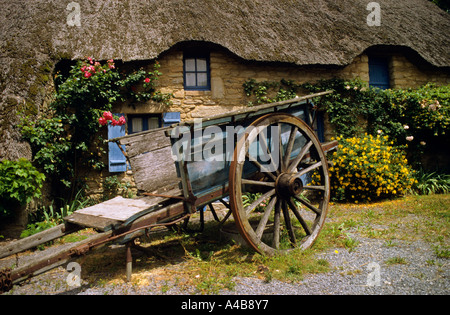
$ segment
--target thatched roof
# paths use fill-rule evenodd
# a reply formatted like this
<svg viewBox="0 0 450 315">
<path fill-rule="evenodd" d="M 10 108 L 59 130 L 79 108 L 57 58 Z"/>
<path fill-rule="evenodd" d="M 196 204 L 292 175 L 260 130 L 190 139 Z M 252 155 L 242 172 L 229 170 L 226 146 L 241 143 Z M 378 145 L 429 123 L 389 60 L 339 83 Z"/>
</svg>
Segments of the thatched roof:
<svg viewBox="0 0 450 315">
<path fill-rule="evenodd" d="M 67 56 L 74 59 L 90 55 L 100 59 L 116 58 L 125 60 L 152 59 L 179 42 L 196 40 L 217 43 L 244 59 L 262 61 L 280 61 L 298 64 L 346 65 L 371 45 L 389 45 L 409 47 L 431 64 L 439 67 L 450 66 L 449 46 L 450 15 L 427 0 L 377 0 L 381 7 L 381 26 L 367 26 L 366 19 L 369 12 L 366 8 L 369 1 L 365 0 L 221 0 L 107 0 L 97 1 L 77 0 L 81 9 L 81 27 L 68 26 L 66 22 L 69 13 L 66 9 L 68 1 L 46 0 L 0 0 L 0 32 L 1 52 L 4 57 L 6 43 L 15 37 L 13 45 L 21 45 L 29 50 L 56 56 Z"/>
</svg>

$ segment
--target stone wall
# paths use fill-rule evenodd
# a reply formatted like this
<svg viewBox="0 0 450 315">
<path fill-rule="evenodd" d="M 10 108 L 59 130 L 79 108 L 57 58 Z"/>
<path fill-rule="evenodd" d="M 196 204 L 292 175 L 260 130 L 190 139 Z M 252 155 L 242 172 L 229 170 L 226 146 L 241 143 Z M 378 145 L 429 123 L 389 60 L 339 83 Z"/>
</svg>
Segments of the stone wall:
<svg viewBox="0 0 450 315">
<path fill-rule="evenodd" d="M 292 80 L 299 83 L 312 82 L 322 79 L 330 79 L 334 77 L 349 79 L 359 78 L 368 83 L 369 75 L 368 57 L 365 53 L 356 57 L 351 64 L 344 67 L 314 66 L 296 66 L 291 64 L 255 62 L 244 60 L 223 48 L 217 47 L 210 52 L 211 85 L 211 91 L 192 91 L 184 90 L 183 79 L 183 49 L 172 49 L 162 54 L 158 59 L 161 65 L 160 70 L 163 74 L 158 83 L 163 92 L 169 92 L 174 94 L 173 105 L 168 109 L 151 102 L 134 107 L 124 105 L 117 107 L 116 111 L 129 114 L 142 113 L 161 113 L 167 111 L 181 112 L 181 120 L 204 117 L 225 112 L 246 106 L 249 100 L 244 94 L 243 83 L 252 78 L 258 81 L 278 81 L 282 79 Z M 392 88 L 400 88 L 417 87 L 429 82 L 435 82 L 441 84 L 450 84 L 450 71 L 432 69 L 425 67 L 418 67 L 401 54 L 393 54 L 389 65 Z M 152 62 L 148 62 L 148 70 L 151 70 Z"/>
<path fill-rule="evenodd" d="M 406 56 L 399 54 L 393 54 L 389 66 L 391 83 L 391 87 L 396 88 L 417 88 L 429 82 L 440 84 L 450 84 L 450 72 L 431 69 L 425 65 L 417 65 L 408 60 Z"/>
<path fill-rule="evenodd" d="M 184 90 L 183 81 L 183 51 L 174 49 L 162 54 L 158 59 L 161 65 L 160 70 L 163 74 L 158 83 L 163 92 L 174 93 L 173 104 L 170 109 L 162 108 L 156 104 L 152 103 L 143 104 L 133 108 L 126 105 L 119 106 L 116 110 L 123 113 L 133 114 L 138 113 L 160 113 L 167 110 L 181 112 L 181 120 L 204 117 L 229 111 L 247 106 L 249 100 L 245 95 L 243 87 L 244 82 L 252 78 L 258 81 L 278 81 L 282 79 L 293 80 L 297 82 L 312 82 L 321 79 L 329 79 L 336 77 L 353 79 L 359 77 L 364 80 L 368 81 L 368 59 L 366 55 L 359 56 L 349 65 L 345 67 L 299 66 L 283 63 L 267 63 L 247 61 L 240 58 L 224 49 L 217 49 L 210 51 L 211 91 L 192 91 Z"/>
</svg>

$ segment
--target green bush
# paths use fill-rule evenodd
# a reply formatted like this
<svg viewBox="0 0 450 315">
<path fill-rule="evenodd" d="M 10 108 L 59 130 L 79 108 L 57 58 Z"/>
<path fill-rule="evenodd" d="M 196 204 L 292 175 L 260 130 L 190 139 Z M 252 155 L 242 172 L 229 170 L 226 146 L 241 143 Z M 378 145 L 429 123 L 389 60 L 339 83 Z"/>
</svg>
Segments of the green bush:
<svg viewBox="0 0 450 315">
<path fill-rule="evenodd" d="M 408 165 L 403 151 L 397 148 L 392 146 L 392 142 L 388 142 L 388 137 L 366 135 L 362 137 L 342 138 L 336 138 L 339 142 L 338 150 L 331 155 L 330 159 L 334 165 L 330 169 L 331 187 L 333 198 L 338 201 L 349 201 L 356 202 L 396 197 L 405 194 L 411 187 L 415 181 L 412 175 L 413 173 L 411 169 Z"/>
<path fill-rule="evenodd" d="M 39 172 L 27 159 L 22 158 L 17 161 L 3 160 L 0 164 L 0 215 L 7 216 L 11 214 L 10 204 L 13 202 L 23 205 L 29 203 L 33 198 L 37 198 L 41 196 L 41 189 L 46 176 Z"/>
</svg>

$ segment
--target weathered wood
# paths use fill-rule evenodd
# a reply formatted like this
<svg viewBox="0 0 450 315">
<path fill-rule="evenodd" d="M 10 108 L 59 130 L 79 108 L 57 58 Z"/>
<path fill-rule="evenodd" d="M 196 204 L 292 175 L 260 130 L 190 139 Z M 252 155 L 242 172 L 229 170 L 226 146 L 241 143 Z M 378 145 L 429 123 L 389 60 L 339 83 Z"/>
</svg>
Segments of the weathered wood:
<svg viewBox="0 0 450 315">
<path fill-rule="evenodd" d="M 138 155 L 160 149 L 166 147 L 170 147 L 171 143 L 170 138 L 165 135 L 165 130 L 168 128 L 163 128 L 161 129 L 157 129 L 152 132 L 148 133 L 141 134 L 131 135 L 126 138 L 121 138 L 120 143 L 126 146 L 127 150 L 127 154 L 130 159 Z"/>
<path fill-rule="evenodd" d="M 64 218 L 65 221 L 74 224 L 84 227 L 89 228 L 93 228 L 102 231 L 106 231 L 110 230 L 115 227 L 120 225 L 123 222 L 108 218 L 100 217 L 92 215 L 79 213 L 75 212 L 69 216 Z"/>
<path fill-rule="evenodd" d="M 180 179 L 177 174 L 175 162 L 172 158 L 172 147 L 170 138 L 166 136 L 165 132 L 168 128 L 157 129 L 131 135 L 115 139 L 122 144 L 126 146 L 127 156 L 130 163 L 138 190 L 148 192 L 163 192 L 176 188 L 180 188 Z"/>
<path fill-rule="evenodd" d="M 68 234 L 73 233 L 83 228 L 78 226 L 66 223 L 68 224 L 61 224 L 57 226 L 30 236 L 26 238 L 15 241 L 7 245 L 0 248 L 0 259 L 35 247 L 39 245 L 63 236 Z"/>
<path fill-rule="evenodd" d="M 134 175 L 135 182 L 138 189 L 147 192 L 160 192 L 170 190 L 175 188 L 179 188 L 180 179 L 177 174 L 175 163 L 171 156 L 171 147 L 168 146 L 136 156 L 130 159 L 130 162 Z"/>
<path fill-rule="evenodd" d="M 14 284 L 18 283 L 32 277 L 40 274 L 64 264 L 71 260 L 73 256 L 79 255 L 73 250 L 82 246 L 87 246 L 88 250 L 91 248 L 89 244 L 93 244 L 96 242 L 108 239 L 112 234 L 112 230 L 107 232 L 99 233 L 84 240 L 65 246 L 62 250 L 54 252 L 39 258 L 25 265 L 19 267 L 11 271 L 11 277 Z"/>
<path fill-rule="evenodd" d="M 93 206 L 76 211 L 68 217 L 64 218 L 66 222 L 82 226 L 95 228 L 102 231 L 106 231 L 128 223 L 150 212 L 155 211 L 163 207 L 165 203 L 169 201 L 169 198 L 157 197 L 143 197 L 131 199 L 124 198 L 120 196 Z"/>
</svg>

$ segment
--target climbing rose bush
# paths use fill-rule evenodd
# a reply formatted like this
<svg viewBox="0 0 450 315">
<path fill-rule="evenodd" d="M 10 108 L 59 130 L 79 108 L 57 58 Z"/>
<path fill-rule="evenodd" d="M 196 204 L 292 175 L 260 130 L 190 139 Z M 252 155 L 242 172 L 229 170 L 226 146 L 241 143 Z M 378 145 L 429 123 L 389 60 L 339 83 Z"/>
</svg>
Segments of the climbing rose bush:
<svg viewBox="0 0 450 315">
<path fill-rule="evenodd" d="M 52 181 L 57 189 L 62 191 L 61 196 L 65 193 L 61 187 L 60 182 L 67 188 L 67 196 L 85 184 L 85 172 L 90 169 L 99 170 L 105 168 L 104 157 L 106 151 L 100 127 L 109 123 L 114 126 L 123 126 L 126 122 L 124 117 L 113 117 L 111 111 L 116 104 L 127 104 L 133 107 L 142 102 L 151 101 L 159 103 L 164 106 L 170 106 L 172 94 L 168 93 L 163 93 L 157 89 L 157 81 L 162 74 L 159 70 L 161 64 L 154 62 L 151 71 L 141 68 L 126 72 L 121 62 L 117 63 L 112 59 L 105 61 L 97 61 L 90 56 L 73 64 L 68 72 L 63 71 L 56 74 L 54 79 L 56 92 L 52 101 L 38 116 L 30 115 L 23 115 L 19 127 L 24 138 L 30 142 L 33 154 L 33 160 L 39 168 L 44 171 L 48 179 Z"/>
<path fill-rule="evenodd" d="M 111 112 L 107 111 L 106 110 L 98 120 L 100 125 L 103 126 L 107 125 L 109 121 L 110 123 L 111 121 L 111 125 L 116 126 L 121 126 L 125 124 L 126 122 L 126 120 L 123 115 L 119 118 L 113 116 Z"/>
<path fill-rule="evenodd" d="M 403 150 L 393 146 L 393 142 L 389 141 L 388 137 L 379 135 L 375 136 L 365 134 L 364 136 L 347 138 L 338 137 L 339 145 L 337 151 L 332 154 L 330 158 L 333 164 L 330 168 L 331 188 L 334 199 L 338 201 L 351 201 L 357 203 L 363 201 L 370 201 L 378 199 L 390 198 L 403 195 L 409 190 L 414 183 L 413 172 L 408 163 Z"/>
</svg>

